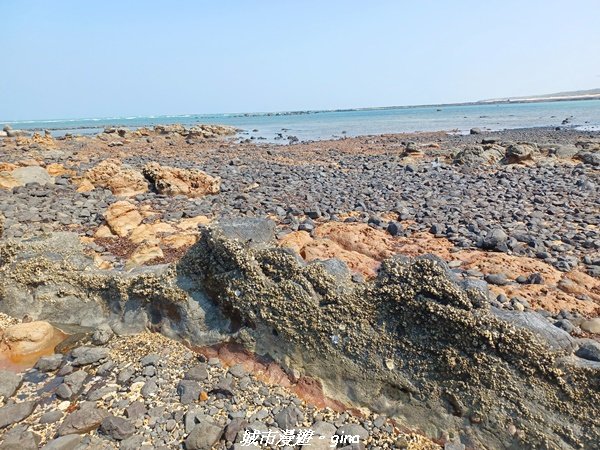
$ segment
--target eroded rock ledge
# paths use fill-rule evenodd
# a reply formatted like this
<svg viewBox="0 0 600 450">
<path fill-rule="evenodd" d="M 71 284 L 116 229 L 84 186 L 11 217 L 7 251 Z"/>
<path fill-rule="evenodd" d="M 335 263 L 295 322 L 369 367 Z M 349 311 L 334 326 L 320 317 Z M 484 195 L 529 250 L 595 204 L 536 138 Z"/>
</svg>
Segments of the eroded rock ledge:
<svg viewBox="0 0 600 450">
<path fill-rule="evenodd" d="M 292 252 L 281 248 L 250 248 L 242 242 L 227 239 L 219 229 L 205 228 L 199 241 L 177 264 L 151 267 L 132 272 L 98 271 L 82 253 L 76 236 L 56 233 L 48 239 L 3 242 L 0 246 L 0 311 L 19 318 L 28 313 L 32 318 L 94 326 L 108 322 L 118 334 L 150 329 L 200 345 L 236 340 L 257 353 L 270 355 L 294 377 L 308 375 L 320 379 L 328 396 L 358 406 L 365 406 L 396 418 L 402 424 L 436 437 L 442 429 L 460 433 L 462 442 L 472 448 L 592 448 L 600 439 L 600 384 L 598 364 L 572 356 L 578 342 L 554 326 L 547 330 L 534 313 L 501 313 L 489 307 L 485 292 L 478 286 L 460 285 L 440 259 L 392 257 L 384 262 L 376 278 L 368 283 L 353 283 L 346 266 L 336 259 L 305 264 Z"/>
</svg>

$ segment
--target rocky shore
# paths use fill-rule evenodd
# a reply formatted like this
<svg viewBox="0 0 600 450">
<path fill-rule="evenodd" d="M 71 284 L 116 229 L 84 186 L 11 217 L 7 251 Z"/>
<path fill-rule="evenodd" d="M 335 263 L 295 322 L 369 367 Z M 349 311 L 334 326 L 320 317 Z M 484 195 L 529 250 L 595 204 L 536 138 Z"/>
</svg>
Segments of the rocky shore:
<svg viewBox="0 0 600 450">
<path fill-rule="evenodd" d="M 302 448 L 302 438 L 311 437 L 308 448 L 591 449 L 600 441 L 600 195 L 600 134 L 566 129 L 515 130 L 462 136 L 437 133 L 376 136 L 283 145 L 251 142 L 235 137 L 235 130 L 216 126 L 163 126 L 152 129 L 109 129 L 97 136 L 53 138 L 50 134 L 27 136 L 13 130 L 0 140 L 0 380 L 0 448 L 132 448 L 245 449 L 252 433 L 265 439 L 258 448 Z"/>
</svg>

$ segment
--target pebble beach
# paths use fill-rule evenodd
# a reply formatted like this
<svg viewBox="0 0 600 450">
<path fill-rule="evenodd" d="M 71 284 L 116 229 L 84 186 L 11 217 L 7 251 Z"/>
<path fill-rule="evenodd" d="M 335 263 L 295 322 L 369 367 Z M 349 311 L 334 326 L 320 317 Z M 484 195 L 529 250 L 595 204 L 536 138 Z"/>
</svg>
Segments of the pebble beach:
<svg viewBox="0 0 600 450">
<path fill-rule="evenodd" d="M 0 449 L 235 449 L 253 448 L 366 449 L 595 449 L 600 441 L 600 132 L 561 127 L 490 131 L 475 129 L 465 136 L 444 131 L 363 136 L 307 141 L 288 136 L 279 143 L 247 138 L 232 127 L 216 125 L 158 125 L 151 128 L 107 128 L 95 135 L 32 133 L 6 127 L 0 140 Z"/>
</svg>

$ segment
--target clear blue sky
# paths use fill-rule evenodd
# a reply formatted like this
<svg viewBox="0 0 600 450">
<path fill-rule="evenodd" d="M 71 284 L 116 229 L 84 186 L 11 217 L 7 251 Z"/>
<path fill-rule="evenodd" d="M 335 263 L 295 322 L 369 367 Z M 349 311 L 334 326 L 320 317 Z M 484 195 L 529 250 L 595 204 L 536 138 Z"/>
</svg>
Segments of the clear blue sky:
<svg viewBox="0 0 600 450">
<path fill-rule="evenodd" d="M 226 112 L 274 111 L 456 102 L 600 87 L 600 0 L 402 1 L 331 1 L 327 0 L 229 1 L 116 1 L 108 0 L 48 1 L 2 0 L 0 32 L 0 118 L 9 120 Z"/>
</svg>

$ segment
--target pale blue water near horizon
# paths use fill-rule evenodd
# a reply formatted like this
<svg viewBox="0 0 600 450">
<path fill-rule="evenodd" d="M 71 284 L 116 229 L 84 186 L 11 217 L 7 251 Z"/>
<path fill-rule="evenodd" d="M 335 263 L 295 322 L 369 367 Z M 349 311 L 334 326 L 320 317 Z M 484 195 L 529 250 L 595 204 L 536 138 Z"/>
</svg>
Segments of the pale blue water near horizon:
<svg viewBox="0 0 600 450">
<path fill-rule="evenodd" d="M 280 135 L 298 137 L 301 141 L 333 138 L 337 137 L 423 131 L 446 131 L 464 133 L 475 127 L 492 130 L 523 128 L 564 126 L 561 122 L 566 118 L 570 119 L 566 126 L 586 130 L 600 130 L 600 100 L 581 100 L 573 101 L 426 106 L 334 111 L 321 111 L 294 113 L 200 114 L 55 120 L 0 121 L 18 129 L 37 130 L 50 129 L 55 136 L 67 133 L 88 134 L 101 132 L 105 126 L 118 126 L 132 128 L 177 123 L 187 126 L 201 123 L 230 125 L 243 130 L 242 136 L 262 137 L 272 142 Z"/>
</svg>

